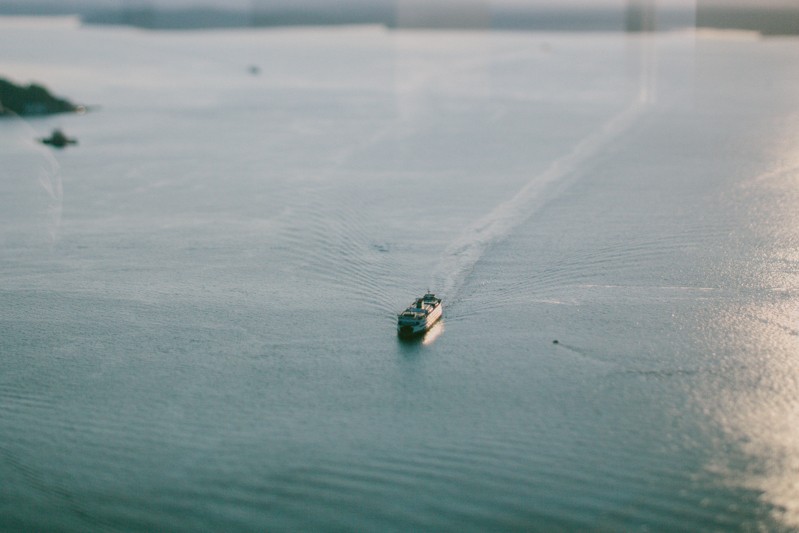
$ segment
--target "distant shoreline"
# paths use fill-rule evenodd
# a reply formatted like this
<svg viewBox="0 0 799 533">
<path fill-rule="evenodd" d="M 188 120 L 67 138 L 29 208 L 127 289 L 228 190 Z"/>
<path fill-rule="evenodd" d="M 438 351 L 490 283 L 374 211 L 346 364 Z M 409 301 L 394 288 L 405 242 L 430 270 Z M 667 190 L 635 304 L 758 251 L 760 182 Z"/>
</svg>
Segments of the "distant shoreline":
<svg viewBox="0 0 799 533">
<path fill-rule="evenodd" d="M 301 7 L 275 7 L 244 10 L 217 8 L 165 8 L 145 7 L 131 8 L 67 7 L 56 4 L 17 1 L 0 6 L 0 15 L 29 16 L 77 16 L 84 25 L 121 25 L 153 30 L 194 30 L 299 26 L 380 25 L 389 28 L 428 29 L 477 29 L 527 31 L 632 32 L 666 31 L 694 27 L 756 31 L 764 35 L 799 35 L 799 8 L 700 7 L 695 11 L 646 8 L 641 3 L 631 2 L 626 9 L 512 8 L 489 8 L 480 3 L 466 3 L 459 11 L 416 4 L 411 8 L 395 7 L 389 4 L 349 6 L 345 3 L 312 9 Z"/>
</svg>

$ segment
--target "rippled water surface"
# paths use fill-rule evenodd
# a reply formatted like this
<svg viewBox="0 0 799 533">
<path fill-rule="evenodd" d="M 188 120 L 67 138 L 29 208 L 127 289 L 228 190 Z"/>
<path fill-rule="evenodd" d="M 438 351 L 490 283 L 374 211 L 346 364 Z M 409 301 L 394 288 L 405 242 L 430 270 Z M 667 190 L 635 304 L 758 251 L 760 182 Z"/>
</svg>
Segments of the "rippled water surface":
<svg viewBox="0 0 799 533">
<path fill-rule="evenodd" d="M 85 115 L 0 121 L 0 527 L 4 530 L 322 530 L 394 531 L 665 530 L 792 530 L 799 527 L 799 382 L 799 41 L 738 34 L 674 33 L 664 35 L 404 32 L 368 28 L 162 33 L 5 19 L 0 34 L 2 72 L 18 81 L 37 80 L 76 100 L 101 107 Z M 395 313 L 428 288 L 444 296 L 445 320 L 416 343 L 395 336 Z M 56 126 L 77 137 L 80 145 L 57 152 L 34 142 Z"/>
</svg>

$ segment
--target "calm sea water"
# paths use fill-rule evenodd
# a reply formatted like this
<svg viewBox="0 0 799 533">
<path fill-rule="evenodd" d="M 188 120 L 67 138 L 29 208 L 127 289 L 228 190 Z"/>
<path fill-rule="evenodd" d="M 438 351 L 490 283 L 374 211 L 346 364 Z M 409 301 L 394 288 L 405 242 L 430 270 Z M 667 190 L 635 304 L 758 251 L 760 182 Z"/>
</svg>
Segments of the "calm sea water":
<svg viewBox="0 0 799 533">
<path fill-rule="evenodd" d="M 334 531 L 793 530 L 799 527 L 799 360 L 799 41 L 738 34 L 676 33 L 654 37 L 599 34 L 392 32 L 371 28 L 165 33 L 5 19 L 0 34 L 0 68 L 12 80 L 44 82 L 58 94 L 101 108 L 86 115 L 0 121 L 0 528 L 7 531 L 298 530 Z M 395 337 L 395 313 L 428 288 L 445 297 L 445 320 L 417 343 Z M 56 152 L 34 142 L 57 126 L 79 139 L 79 146 Z"/>
</svg>

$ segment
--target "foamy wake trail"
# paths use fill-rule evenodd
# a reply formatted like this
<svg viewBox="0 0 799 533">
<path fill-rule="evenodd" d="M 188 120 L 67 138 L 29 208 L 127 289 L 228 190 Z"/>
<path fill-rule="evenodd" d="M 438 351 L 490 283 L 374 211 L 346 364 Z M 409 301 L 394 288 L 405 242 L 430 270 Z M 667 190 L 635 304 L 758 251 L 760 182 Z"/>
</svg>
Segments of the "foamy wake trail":
<svg viewBox="0 0 799 533">
<path fill-rule="evenodd" d="M 43 215 L 44 219 L 38 227 L 46 230 L 50 246 L 57 240 L 61 224 L 63 205 L 63 189 L 60 164 L 52 154 L 52 149 L 43 146 L 35 141 L 37 134 L 27 121 L 12 112 L 10 119 L 9 137 L 11 141 L 5 148 L 21 157 L 22 165 L 19 169 L 19 177 L 34 180 L 40 193 L 37 215 Z"/>
<path fill-rule="evenodd" d="M 544 204 L 558 195 L 570 184 L 585 174 L 585 163 L 612 143 L 634 123 L 641 114 L 645 106 L 645 101 L 636 101 L 603 124 L 598 130 L 579 141 L 570 152 L 552 162 L 543 172 L 535 176 L 509 200 L 501 204 L 470 226 L 445 250 L 437 268 L 433 274 L 431 286 L 449 299 L 456 298 L 465 280 L 489 247 L 505 238 Z"/>
</svg>

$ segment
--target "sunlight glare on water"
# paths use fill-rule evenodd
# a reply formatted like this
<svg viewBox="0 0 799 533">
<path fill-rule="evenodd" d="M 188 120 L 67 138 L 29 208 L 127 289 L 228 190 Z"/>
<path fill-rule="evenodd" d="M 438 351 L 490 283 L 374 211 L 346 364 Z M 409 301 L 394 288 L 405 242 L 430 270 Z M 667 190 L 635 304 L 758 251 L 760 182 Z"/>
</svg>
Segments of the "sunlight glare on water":
<svg viewBox="0 0 799 533">
<path fill-rule="evenodd" d="M 771 168 L 743 181 L 729 197 L 729 201 L 748 206 L 745 213 L 749 229 L 738 232 L 737 240 L 750 241 L 748 245 L 758 250 L 757 257 L 739 277 L 738 298 L 717 302 L 722 305 L 703 327 L 708 348 L 713 350 L 729 371 L 718 375 L 698 400 L 712 413 L 727 436 L 726 442 L 718 445 L 737 447 L 747 459 L 742 469 L 734 455 L 719 453 L 708 468 L 723 473 L 730 483 L 758 491 L 773 510 L 775 519 L 791 528 L 799 528 L 799 424 L 799 358 L 799 237 L 796 232 L 799 225 L 799 153 L 794 142 L 799 136 L 799 120 L 793 115 L 784 120 L 773 139 Z M 732 245 L 727 258 L 731 270 L 741 269 L 734 250 L 739 244 Z"/>
<path fill-rule="evenodd" d="M 757 269 L 764 289 L 769 294 L 768 303 L 741 309 L 731 315 L 718 317 L 730 335 L 746 346 L 746 357 L 741 357 L 740 381 L 733 387 L 720 391 L 722 424 L 731 436 L 752 459 L 752 463 L 740 476 L 739 480 L 742 485 L 762 491 L 764 498 L 773 504 L 780 520 L 793 527 L 799 527 L 799 398 L 799 295 L 797 288 L 799 280 L 799 243 L 795 231 L 799 226 L 799 167 L 795 166 L 799 153 L 793 150 L 782 157 L 784 167 L 756 180 L 765 192 L 763 209 L 769 212 L 768 217 L 754 218 L 760 236 L 780 245 L 766 252 Z M 795 130 L 786 133 L 786 139 L 798 138 Z"/>
</svg>

